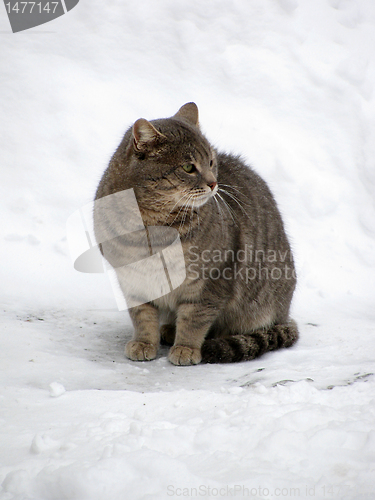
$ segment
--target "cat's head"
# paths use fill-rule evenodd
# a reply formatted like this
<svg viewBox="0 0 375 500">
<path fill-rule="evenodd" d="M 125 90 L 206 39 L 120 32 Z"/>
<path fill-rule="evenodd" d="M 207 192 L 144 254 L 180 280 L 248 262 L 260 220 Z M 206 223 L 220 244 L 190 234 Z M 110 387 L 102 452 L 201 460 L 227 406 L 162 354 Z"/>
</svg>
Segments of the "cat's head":
<svg viewBox="0 0 375 500">
<path fill-rule="evenodd" d="M 191 102 L 181 107 L 177 113 L 170 118 L 148 121 L 142 118 L 138 119 L 128 133 L 126 153 L 127 157 L 127 174 L 136 192 L 138 200 L 141 206 L 157 210 L 164 207 L 164 211 L 186 206 L 194 208 L 204 205 L 217 191 L 217 165 L 215 151 L 200 131 L 198 120 L 198 109 L 195 103 Z"/>
</svg>

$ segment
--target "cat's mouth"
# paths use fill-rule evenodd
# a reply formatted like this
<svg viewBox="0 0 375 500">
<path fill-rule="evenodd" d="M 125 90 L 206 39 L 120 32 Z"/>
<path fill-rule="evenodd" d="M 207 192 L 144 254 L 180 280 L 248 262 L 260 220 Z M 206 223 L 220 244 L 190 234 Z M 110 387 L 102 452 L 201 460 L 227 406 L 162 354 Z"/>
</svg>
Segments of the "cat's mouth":
<svg viewBox="0 0 375 500">
<path fill-rule="evenodd" d="M 214 188 L 208 192 L 206 191 L 202 193 L 194 193 L 189 201 L 189 205 L 193 207 L 199 207 L 204 205 L 208 200 L 216 195 L 218 191 L 218 188 L 217 183 Z"/>
</svg>

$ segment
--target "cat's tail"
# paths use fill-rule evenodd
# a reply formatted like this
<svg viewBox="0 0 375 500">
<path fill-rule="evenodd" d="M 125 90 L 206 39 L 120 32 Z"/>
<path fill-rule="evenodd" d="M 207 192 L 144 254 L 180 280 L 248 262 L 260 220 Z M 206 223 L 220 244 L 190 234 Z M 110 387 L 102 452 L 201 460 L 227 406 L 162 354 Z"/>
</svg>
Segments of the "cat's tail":
<svg viewBox="0 0 375 500">
<path fill-rule="evenodd" d="M 267 330 L 258 330 L 254 332 L 246 334 L 239 334 L 220 338 L 206 339 L 202 346 L 202 362 L 211 363 L 227 363 L 251 360 L 269 351 L 286 347 L 291 347 L 298 339 L 298 328 L 295 320 L 291 320 L 285 324 L 277 324 L 271 327 Z"/>
</svg>

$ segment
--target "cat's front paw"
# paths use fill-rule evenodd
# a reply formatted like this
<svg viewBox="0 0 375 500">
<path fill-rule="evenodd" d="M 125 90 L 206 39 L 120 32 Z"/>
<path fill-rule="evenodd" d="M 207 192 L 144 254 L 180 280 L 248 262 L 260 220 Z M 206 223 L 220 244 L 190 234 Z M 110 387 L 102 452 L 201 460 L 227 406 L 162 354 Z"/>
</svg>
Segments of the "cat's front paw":
<svg viewBox="0 0 375 500">
<path fill-rule="evenodd" d="M 168 355 L 168 358 L 171 363 L 175 365 L 183 365 L 183 366 L 199 364 L 202 358 L 200 349 L 181 346 L 176 345 L 171 348 Z"/>
<path fill-rule="evenodd" d="M 136 341 L 129 341 L 125 348 L 125 355 L 130 359 L 134 361 L 147 361 L 155 359 L 157 354 L 157 347 L 153 344 L 144 342 Z"/>
</svg>

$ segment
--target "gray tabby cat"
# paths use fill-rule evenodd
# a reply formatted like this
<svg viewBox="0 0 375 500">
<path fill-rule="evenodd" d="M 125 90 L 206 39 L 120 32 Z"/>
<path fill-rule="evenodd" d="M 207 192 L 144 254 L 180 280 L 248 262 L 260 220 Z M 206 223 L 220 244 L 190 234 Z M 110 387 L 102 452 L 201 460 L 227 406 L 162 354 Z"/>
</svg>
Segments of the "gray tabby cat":
<svg viewBox="0 0 375 500">
<path fill-rule="evenodd" d="M 200 131 L 198 121 L 198 110 L 195 103 L 187 103 L 171 118 L 148 121 L 141 118 L 127 131 L 102 178 L 97 190 L 96 199 L 133 188 L 146 230 L 155 226 L 169 226 L 178 230 L 185 258 L 186 278 L 179 287 L 159 298 L 130 308 L 129 312 L 135 329 L 133 339 L 126 344 L 125 355 L 133 361 L 153 360 L 156 356 L 160 342 L 173 344 L 168 355 L 169 361 L 176 365 L 234 362 L 253 359 L 268 351 L 293 345 L 298 338 L 298 330 L 294 321 L 289 318 L 289 309 L 296 283 L 292 254 L 275 201 L 266 183 L 237 157 L 217 152 Z M 134 236 L 126 241 L 115 238 L 125 216 L 118 207 L 105 217 L 94 213 L 95 231 L 98 241 L 108 240 L 101 250 L 105 257 L 116 269 L 120 287 L 129 295 L 120 271 L 130 247 L 137 248 Z"/>
</svg>

